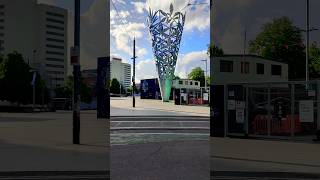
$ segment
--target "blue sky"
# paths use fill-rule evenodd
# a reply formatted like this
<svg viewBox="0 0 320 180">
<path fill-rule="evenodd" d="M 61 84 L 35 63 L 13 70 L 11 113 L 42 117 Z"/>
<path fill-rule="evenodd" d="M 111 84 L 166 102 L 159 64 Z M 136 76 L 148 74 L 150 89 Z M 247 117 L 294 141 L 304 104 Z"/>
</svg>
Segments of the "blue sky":
<svg viewBox="0 0 320 180">
<path fill-rule="evenodd" d="M 209 0 L 191 0 L 190 3 L 208 3 L 201 5 L 184 7 L 188 4 L 189 0 L 165 0 L 161 1 L 157 0 L 137 1 L 112 0 L 110 7 L 111 25 L 111 54 L 115 56 L 123 58 L 124 62 L 132 63 L 132 41 L 133 37 L 136 37 L 137 55 L 137 79 L 157 77 L 157 76 L 151 44 L 147 22 L 148 11 L 149 7 L 153 10 L 161 9 L 169 12 L 170 3 L 172 3 L 175 11 L 184 10 L 181 12 L 186 12 L 186 21 L 180 47 L 179 55 L 177 63 L 176 74 L 183 78 L 186 78 L 186 74 L 190 72 L 192 68 L 199 66 L 204 68 L 205 64 L 200 60 L 204 59 L 208 59 L 206 52 L 210 39 L 209 28 L 210 17 L 209 16 Z"/>
</svg>

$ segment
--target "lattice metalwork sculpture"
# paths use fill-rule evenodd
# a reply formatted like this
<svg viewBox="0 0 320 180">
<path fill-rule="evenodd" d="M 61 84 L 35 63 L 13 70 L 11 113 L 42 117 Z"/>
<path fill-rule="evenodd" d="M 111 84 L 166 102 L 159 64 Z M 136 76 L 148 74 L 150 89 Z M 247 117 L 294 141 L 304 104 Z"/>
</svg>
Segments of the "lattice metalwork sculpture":
<svg viewBox="0 0 320 180">
<path fill-rule="evenodd" d="M 173 6 L 171 3 L 170 8 L 170 13 L 167 13 L 161 10 L 158 10 L 154 12 L 150 9 L 149 10 L 148 24 L 152 41 L 152 46 L 159 78 L 159 81 L 162 99 L 164 101 L 169 101 L 170 94 L 172 85 L 172 81 L 174 77 L 174 73 L 177 59 L 184 25 L 185 21 L 185 14 L 178 12 L 173 13 Z"/>
</svg>

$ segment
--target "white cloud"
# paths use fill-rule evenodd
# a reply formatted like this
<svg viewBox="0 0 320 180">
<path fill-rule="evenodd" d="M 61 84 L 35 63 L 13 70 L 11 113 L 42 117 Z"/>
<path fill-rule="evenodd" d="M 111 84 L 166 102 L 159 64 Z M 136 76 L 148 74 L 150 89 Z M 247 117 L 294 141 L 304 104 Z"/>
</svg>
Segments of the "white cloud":
<svg viewBox="0 0 320 180">
<path fill-rule="evenodd" d="M 117 49 L 126 53 L 129 55 L 132 55 L 132 41 L 134 36 L 137 39 L 139 39 L 143 37 L 143 30 L 145 29 L 145 25 L 142 23 L 129 23 L 126 25 L 115 25 L 112 27 L 111 28 L 111 34 L 115 41 L 116 47 Z M 143 48 L 137 47 L 137 56 L 142 57 L 146 55 L 147 54 L 147 50 Z"/>
<path fill-rule="evenodd" d="M 191 6 L 187 6 L 189 0 L 179 0 L 174 1 L 170 0 L 146 0 L 146 6 L 148 10 L 150 8 L 149 7 L 154 11 L 161 9 L 167 12 L 169 12 L 170 4 L 172 3 L 175 11 L 187 12 L 186 13 L 185 31 L 192 31 L 196 29 L 200 31 L 202 31 L 208 28 L 209 28 L 210 22 L 210 13 L 209 6 L 210 0 L 205 0 L 200 2 L 202 3 L 206 3 L 207 4 L 202 4 Z M 190 3 L 195 3 L 195 1 L 191 1 Z"/>
<path fill-rule="evenodd" d="M 131 5 L 132 3 L 135 7 L 135 9 L 138 13 L 142 14 L 143 13 L 146 6 L 146 4 L 142 2 L 131 2 Z"/>
<path fill-rule="evenodd" d="M 125 5 L 127 3 L 123 0 L 112 0 L 116 3 L 124 4 Z"/>
<path fill-rule="evenodd" d="M 135 81 L 139 83 L 141 79 L 155 78 L 159 77 L 158 76 L 155 63 L 154 60 L 140 60 L 138 64 L 136 66 L 136 77 Z"/>
<path fill-rule="evenodd" d="M 210 60 L 207 54 L 206 50 L 202 50 L 204 51 L 196 51 L 185 54 L 180 55 L 178 58 L 175 74 L 179 76 L 181 78 L 187 78 L 187 74 L 189 74 L 193 68 L 198 67 L 200 67 L 205 70 L 205 62 L 200 61 L 206 59 L 209 61 L 207 62 L 208 68 L 208 73 L 209 75 L 210 64 Z"/>
<path fill-rule="evenodd" d="M 208 62 L 208 73 L 209 75 L 210 65 L 210 60 L 207 55 L 205 50 L 202 51 L 195 51 L 184 55 L 180 55 L 178 59 L 176 68 L 175 73 L 175 75 L 177 75 L 181 78 L 187 78 L 187 74 L 191 72 L 192 69 L 196 67 L 200 67 L 205 70 L 205 62 L 200 61 L 207 58 Z M 140 82 L 141 79 L 153 78 L 157 78 L 158 74 L 156 68 L 155 62 L 156 61 L 148 59 L 150 60 L 141 60 L 136 66 L 136 82 Z"/>
</svg>

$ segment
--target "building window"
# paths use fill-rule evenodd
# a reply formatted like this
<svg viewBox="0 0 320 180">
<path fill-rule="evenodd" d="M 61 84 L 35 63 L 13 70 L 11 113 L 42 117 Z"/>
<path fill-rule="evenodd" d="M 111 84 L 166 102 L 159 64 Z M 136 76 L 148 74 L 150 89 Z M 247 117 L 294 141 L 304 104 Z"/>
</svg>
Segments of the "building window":
<svg viewBox="0 0 320 180">
<path fill-rule="evenodd" d="M 48 22 L 52 22 L 62 24 L 64 24 L 64 21 L 54 19 L 50 18 L 46 18 L 46 19 Z"/>
<path fill-rule="evenodd" d="M 55 39 L 51 38 L 47 38 L 47 41 L 56 42 L 64 43 L 64 40 Z"/>
<path fill-rule="evenodd" d="M 60 62 L 64 62 L 64 59 L 54 58 L 46 58 L 47 61 L 51 61 Z"/>
<path fill-rule="evenodd" d="M 182 85 L 183 83 L 183 81 L 179 81 L 179 84 Z"/>
<path fill-rule="evenodd" d="M 56 65 L 50 64 L 46 64 L 47 67 L 62 68 L 64 68 L 64 65 Z"/>
<path fill-rule="evenodd" d="M 271 65 L 271 74 L 274 75 L 281 76 L 282 72 L 281 65 Z"/>
<path fill-rule="evenodd" d="M 45 32 L 50 35 L 55 35 L 64 37 L 64 34 L 52 32 L 50 31 Z"/>
<path fill-rule="evenodd" d="M 56 13 L 50 12 L 46 12 L 47 15 L 51 15 L 52 16 L 64 18 L 64 16 L 65 15 Z"/>
<path fill-rule="evenodd" d="M 193 82 L 191 80 L 190 85 L 193 85 Z"/>
<path fill-rule="evenodd" d="M 263 75 L 264 73 L 264 64 L 260 63 L 257 63 L 257 74 L 259 74 Z"/>
<path fill-rule="evenodd" d="M 250 63 L 248 62 L 241 62 L 241 73 L 245 74 L 249 74 L 250 72 Z"/>
<path fill-rule="evenodd" d="M 220 72 L 233 72 L 233 61 L 221 60 L 220 63 Z"/>
<path fill-rule="evenodd" d="M 195 85 L 198 86 L 198 82 L 195 82 Z"/>
<path fill-rule="evenodd" d="M 185 85 L 188 85 L 188 81 L 185 81 Z"/>
<path fill-rule="evenodd" d="M 65 54 L 61 52 L 47 51 L 45 52 L 48 54 L 59 55 L 63 55 Z"/>
<path fill-rule="evenodd" d="M 58 49 L 64 49 L 64 46 L 51 45 L 47 44 L 46 47 Z"/>
<path fill-rule="evenodd" d="M 4 9 L 6 7 L 4 5 L 0 5 L 0 9 Z"/>
<path fill-rule="evenodd" d="M 47 28 L 56 29 L 60 30 L 64 30 L 64 27 L 60 27 L 52 25 L 46 25 Z"/>
</svg>

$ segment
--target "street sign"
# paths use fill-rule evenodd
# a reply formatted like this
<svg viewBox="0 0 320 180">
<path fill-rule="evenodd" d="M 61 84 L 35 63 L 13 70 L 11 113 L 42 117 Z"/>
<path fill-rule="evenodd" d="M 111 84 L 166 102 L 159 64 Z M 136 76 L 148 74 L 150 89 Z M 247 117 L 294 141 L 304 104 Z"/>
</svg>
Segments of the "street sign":
<svg viewBox="0 0 320 180">
<path fill-rule="evenodd" d="M 79 60 L 80 52 L 79 47 L 71 47 L 70 49 L 70 53 L 71 59 L 70 57 L 71 62 L 70 60 L 71 65 L 79 65 Z"/>
</svg>

